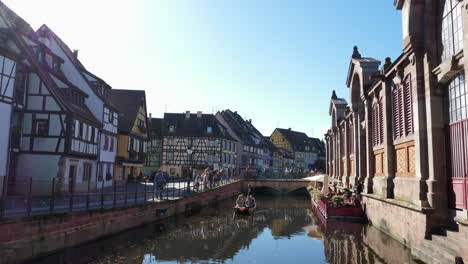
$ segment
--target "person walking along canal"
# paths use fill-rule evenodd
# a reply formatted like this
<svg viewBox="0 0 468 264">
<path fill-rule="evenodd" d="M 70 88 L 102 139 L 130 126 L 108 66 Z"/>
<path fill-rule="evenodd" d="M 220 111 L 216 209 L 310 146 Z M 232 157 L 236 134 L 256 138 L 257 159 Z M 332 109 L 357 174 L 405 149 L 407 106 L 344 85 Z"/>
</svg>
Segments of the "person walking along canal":
<svg viewBox="0 0 468 264">
<path fill-rule="evenodd" d="M 158 171 L 155 177 L 154 182 L 156 185 L 156 195 L 157 197 L 159 193 L 159 197 L 161 201 L 163 198 L 163 193 L 164 187 L 166 183 L 166 178 L 162 170 L 158 170 Z"/>
</svg>

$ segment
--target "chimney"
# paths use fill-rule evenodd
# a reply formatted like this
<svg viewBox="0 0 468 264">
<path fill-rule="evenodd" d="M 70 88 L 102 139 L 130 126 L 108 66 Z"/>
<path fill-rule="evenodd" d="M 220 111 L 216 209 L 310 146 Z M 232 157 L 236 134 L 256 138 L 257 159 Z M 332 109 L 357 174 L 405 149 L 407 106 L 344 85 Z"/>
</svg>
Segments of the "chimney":
<svg viewBox="0 0 468 264">
<path fill-rule="evenodd" d="M 74 58 L 76 58 L 77 60 L 78 56 L 78 50 L 74 50 L 73 53 Z"/>
<path fill-rule="evenodd" d="M 197 118 L 201 118 L 202 116 L 202 111 L 197 111 Z"/>
<path fill-rule="evenodd" d="M 252 119 L 250 119 L 247 121 L 251 124 L 252 123 Z"/>
<path fill-rule="evenodd" d="M 186 111 L 185 114 L 186 119 L 190 119 L 190 111 Z"/>
<path fill-rule="evenodd" d="M 288 128 L 289 131 L 291 131 L 291 128 Z"/>
</svg>

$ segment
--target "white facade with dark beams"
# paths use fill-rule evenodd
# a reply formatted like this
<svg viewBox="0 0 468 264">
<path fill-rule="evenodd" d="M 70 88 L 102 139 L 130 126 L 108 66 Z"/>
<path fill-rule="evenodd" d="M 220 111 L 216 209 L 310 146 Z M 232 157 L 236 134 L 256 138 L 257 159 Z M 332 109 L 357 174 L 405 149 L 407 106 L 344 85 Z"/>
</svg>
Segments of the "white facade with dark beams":
<svg viewBox="0 0 468 264">
<path fill-rule="evenodd" d="M 45 24 L 36 32 L 40 41 L 51 49 L 65 61 L 61 67 L 63 73 L 67 78 L 71 82 L 88 95 L 86 104 L 92 112 L 95 118 L 101 122 L 103 127 L 100 131 L 98 154 L 97 179 L 97 188 L 111 186 L 113 182 L 114 178 L 115 161 L 117 150 L 117 140 L 118 112 L 116 107 L 112 105 L 109 99 L 110 92 L 112 88 L 100 78 L 86 70 L 78 59 L 78 51 L 73 51 L 50 29 Z"/>
<path fill-rule="evenodd" d="M 18 65 L 21 59 L 18 48 L 14 41 L 12 41 L 10 29 L 8 27 L 8 23 L 0 16 L 0 114 L 0 146 L 4 146 L 0 150 L 0 194 L 1 196 L 6 189 L 6 183 L 8 179 L 10 154 L 10 142 L 16 138 L 12 138 L 13 130 L 12 121 L 15 117 L 13 116 L 15 107 L 22 108 L 23 104 L 17 104 L 15 88 L 17 84 L 17 77 Z"/>
<path fill-rule="evenodd" d="M 162 149 L 162 163 L 161 168 L 169 173 L 170 177 L 187 177 L 191 176 L 193 171 L 200 173 L 209 166 L 218 171 L 223 169 L 227 175 L 231 175 L 236 167 L 237 156 L 236 155 L 236 140 L 230 135 L 225 127 L 220 124 L 214 115 L 198 113 L 194 114 L 187 112 L 185 114 L 165 113 L 162 126 L 162 136 L 163 140 Z"/>
<path fill-rule="evenodd" d="M 11 152 L 9 168 L 8 193 L 15 193 L 27 191 L 29 179 L 33 180 L 33 193 L 49 193 L 52 179 L 55 179 L 56 187 L 65 192 L 75 192 L 95 186 L 95 176 L 97 164 L 98 141 L 102 124 L 93 115 L 86 103 L 90 96 L 69 81 L 63 70 L 64 60 L 47 46 L 40 42 L 30 26 L 2 3 L 0 3 L 0 16 L 4 29 L 9 31 L 9 41 L 15 43 L 22 58 L 20 62 L 20 69 L 17 73 L 18 81 L 15 86 L 17 106 L 14 110 L 12 124 L 14 128 L 14 139 L 10 144 L 15 151 Z"/>
</svg>

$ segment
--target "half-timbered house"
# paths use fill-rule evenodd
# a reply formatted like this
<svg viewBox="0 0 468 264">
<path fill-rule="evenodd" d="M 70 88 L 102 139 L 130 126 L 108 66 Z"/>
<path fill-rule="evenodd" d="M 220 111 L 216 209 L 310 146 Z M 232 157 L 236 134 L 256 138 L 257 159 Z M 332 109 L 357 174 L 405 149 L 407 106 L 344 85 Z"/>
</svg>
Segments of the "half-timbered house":
<svg viewBox="0 0 468 264">
<path fill-rule="evenodd" d="M 20 135 L 18 152 L 12 152 L 9 180 L 10 186 L 22 187 L 21 183 L 27 179 L 32 178 L 37 181 L 33 188 L 39 193 L 42 189 L 39 183 L 45 183 L 50 189 L 50 181 L 55 177 L 59 187 L 65 191 L 77 191 L 88 188 L 93 177 L 98 151 L 98 139 L 101 123 L 93 115 L 85 102 L 89 95 L 79 89 L 66 78 L 61 69 L 63 59 L 42 43 L 38 39 L 34 32 L 28 24 L 3 4 L 0 4 L 0 14 L 10 29 L 12 39 L 17 45 L 25 59 L 21 61 L 21 71 L 17 72 L 17 78 L 22 78 L 17 90 L 23 93 L 20 97 L 25 108 L 15 110 L 17 117 L 21 121 L 16 129 Z"/>
<path fill-rule="evenodd" d="M 18 137 L 16 129 L 17 125 L 15 126 L 12 125 L 13 119 L 18 123 L 14 110 L 16 108 L 20 109 L 24 106 L 20 98 L 21 94 L 18 94 L 18 85 L 21 81 L 17 81 L 17 71 L 19 71 L 19 65 L 23 59 L 18 46 L 12 37 L 12 30 L 6 16 L 1 14 L 0 19 L 0 114 L 0 182 L 0 196 L 6 190 L 9 172 L 10 153 L 13 149 L 9 147 L 11 142 L 13 146 Z M 22 20 L 17 23 L 24 23 Z"/>
<path fill-rule="evenodd" d="M 96 119 L 100 121 L 103 125 L 100 133 L 98 155 L 97 178 L 97 187 L 111 186 L 114 178 L 114 166 L 117 150 L 117 137 L 118 115 L 117 109 L 111 102 L 109 98 L 111 87 L 104 81 L 95 75 L 88 71 L 78 59 L 78 51 L 72 51 L 48 26 L 44 25 L 36 32 L 39 40 L 63 60 L 63 64 L 60 66 L 63 74 L 67 79 L 77 87 L 88 95 L 88 97 L 85 103 L 89 108 Z"/>
<path fill-rule="evenodd" d="M 235 168 L 236 160 L 236 140 L 232 137 L 224 126 L 219 123 L 214 115 L 198 112 L 194 114 L 187 112 L 182 114 L 172 113 L 166 113 L 164 117 L 162 133 L 163 139 L 163 157 L 162 168 L 166 171 L 173 177 L 183 177 L 191 176 L 192 171 L 202 172 L 206 168 L 211 167 L 217 170 L 225 169 L 228 174 L 232 174 Z"/>
<path fill-rule="evenodd" d="M 148 122 L 149 122 L 148 126 L 149 126 L 149 138 L 147 149 L 147 156 L 146 163 L 144 168 L 146 173 L 148 174 L 161 168 L 162 163 L 162 159 L 163 147 L 162 149 L 163 141 L 162 133 L 163 123 L 163 118 L 151 118 L 151 113 Z"/>
<path fill-rule="evenodd" d="M 146 102 L 146 98 L 145 91 L 139 90 L 129 90 L 111 89 L 110 94 L 111 103 L 119 107 L 118 140 L 118 145 L 114 177 L 115 181 L 123 181 L 129 179 L 134 179 L 142 175 L 141 168 L 145 165 L 147 148 L 148 134 L 148 126 Z"/>
<path fill-rule="evenodd" d="M 308 137 L 305 133 L 295 131 L 290 129 L 286 129 L 276 128 L 270 137 L 271 142 L 277 147 L 285 149 L 292 153 L 295 158 L 295 162 L 294 163 L 296 168 L 304 171 L 313 169 L 315 164 L 320 158 L 325 153 L 320 150 L 324 148 L 323 143 L 319 139 L 313 138 Z"/>
</svg>

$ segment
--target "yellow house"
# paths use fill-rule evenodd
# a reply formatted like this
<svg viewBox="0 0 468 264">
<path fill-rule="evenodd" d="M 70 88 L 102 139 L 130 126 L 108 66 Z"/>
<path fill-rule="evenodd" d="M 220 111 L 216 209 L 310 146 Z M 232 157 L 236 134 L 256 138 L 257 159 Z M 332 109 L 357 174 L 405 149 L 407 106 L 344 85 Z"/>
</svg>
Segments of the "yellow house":
<svg viewBox="0 0 468 264">
<path fill-rule="evenodd" d="M 270 140 L 277 148 L 284 149 L 290 152 L 294 152 L 293 146 L 291 142 L 286 136 L 292 130 L 288 129 L 289 130 L 286 129 L 276 128 L 270 137 Z"/>
<path fill-rule="evenodd" d="M 148 137 L 148 128 L 145 91 L 137 90 L 122 90 L 114 89 L 111 93 L 111 99 L 114 105 L 118 107 L 120 113 L 119 117 L 118 132 L 118 144 L 114 176 L 116 181 L 132 180 L 140 176 L 141 170 L 145 163 Z"/>
</svg>

